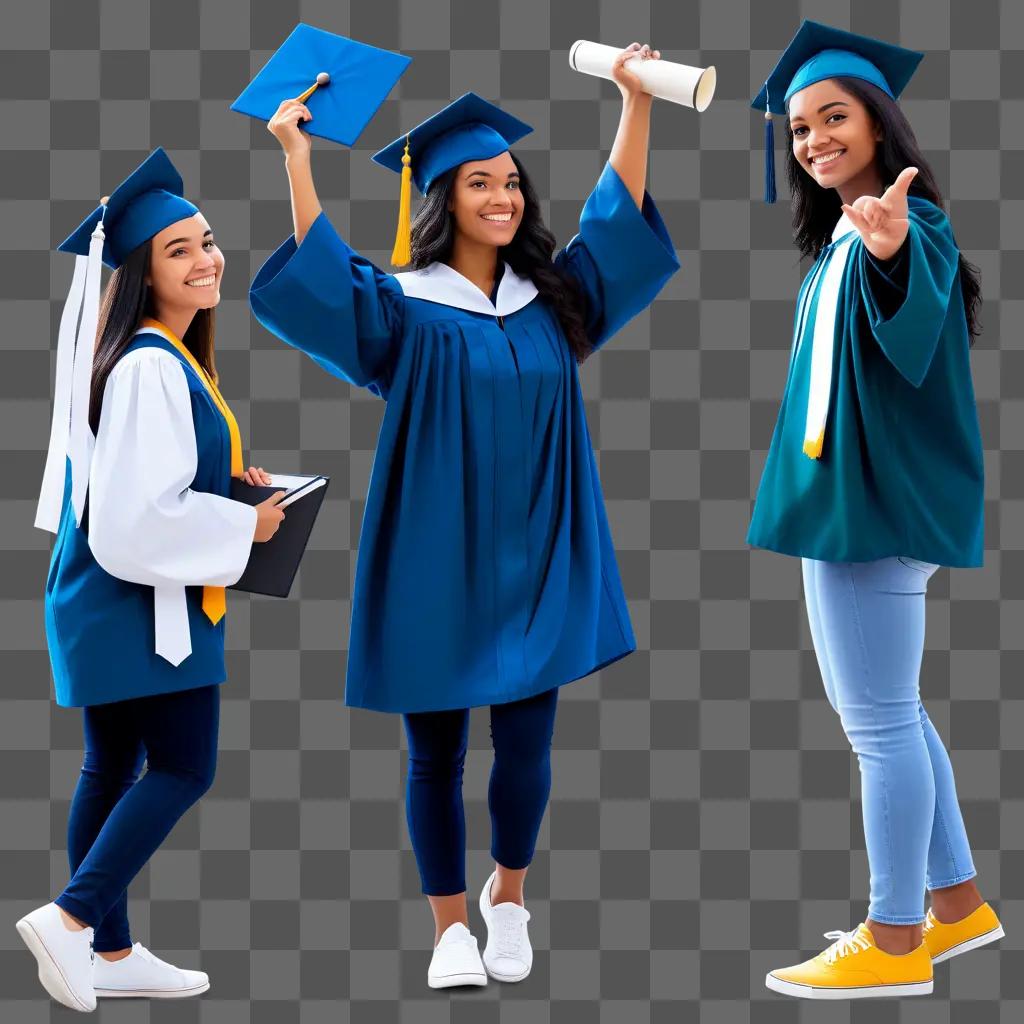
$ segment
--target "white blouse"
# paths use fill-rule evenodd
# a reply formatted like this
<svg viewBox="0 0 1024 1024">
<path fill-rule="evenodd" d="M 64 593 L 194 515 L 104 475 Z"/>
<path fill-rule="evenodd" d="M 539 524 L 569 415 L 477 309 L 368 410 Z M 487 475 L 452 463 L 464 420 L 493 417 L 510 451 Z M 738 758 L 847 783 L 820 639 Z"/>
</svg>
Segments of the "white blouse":
<svg viewBox="0 0 1024 1024">
<path fill-rule="evenodd" d="M 175 356 L 158 348 L 141 348 L 121 358 L 107 379 L 89 475 L 89 546 L 99 566 L 119 579 L 153 587 L 157 653 L 178 666 L 191 652 L 185 585 L 231 585 L 242 576 L 250 555 L 257 518 L 255 507 L 214 494 L 190 490 L 199 463 L 186 370 Z"/>
</svg>

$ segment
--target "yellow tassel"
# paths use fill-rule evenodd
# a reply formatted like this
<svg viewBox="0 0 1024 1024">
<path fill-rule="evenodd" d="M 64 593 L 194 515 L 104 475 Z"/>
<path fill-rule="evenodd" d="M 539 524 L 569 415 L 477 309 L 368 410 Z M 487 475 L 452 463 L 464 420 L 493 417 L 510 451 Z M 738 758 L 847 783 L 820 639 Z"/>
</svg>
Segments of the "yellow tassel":
<svg viewBox="0 0 1024 1024">
<path fill-rule="evenodd" d="M 818 459 L 821 455 L 823 447 L 824 429 L 822 429 L 816 440 L 805 440 L 803 446 L 803 450 L 806 455 L 813 459 Z"/>
<path fill-rule="evenodd" d="M 399 215 L 396 239 L 391 258 L 391 263 L 395 266 L 406 266 L 411 260 L 411 160 L 409 153 L 409 140 L 407 135 L 402 162 Z"/>
</svg>

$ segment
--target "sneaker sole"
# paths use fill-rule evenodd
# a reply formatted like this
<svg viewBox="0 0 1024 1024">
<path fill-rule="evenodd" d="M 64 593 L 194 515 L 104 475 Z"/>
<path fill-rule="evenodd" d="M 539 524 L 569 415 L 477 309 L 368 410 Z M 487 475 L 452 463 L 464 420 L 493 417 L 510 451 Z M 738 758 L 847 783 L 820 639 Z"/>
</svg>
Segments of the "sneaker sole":
<svg viewBox="0 0 1024 1024">
<path fill-rule="evenodd" d="M 487 982 L 486 974 L 482 976 L 474 973 L 467 973 L 465 974 L 456 974 L 439 978 L 432 978 L 428 977 L 428 986 L 433 989 L 462 986 L 485 986 Z"/>
<path fill-rule="evenodd" d="M 786 981 L 775 977 L 770 972 L 765 979 L 766 987 L 779 993 L 800 998 L 828 1000 L 853 999 L 877 997 L 899 997 L 931 994 L 933 990 L 933 981 L 904 984 L 894 984 L 877 986 L 830 988 L 809 986 Z"/>
<path fill-rule="evenodd" d="M 207 982 L 201 985 L 183 989 L 168 990 L 154 989 L 138 989 L 128 990 L 96 988 L 95 993 L 98 998 L 134 998 L 167 999 L 185 998 L 201 994 L 209 990 L 211 984 Z"/>
<path fill-rule="evenodd" d="M 50 996 L 59 1003 L 73 1010 L 81 1012 L 92 1012 L 95 1008 L 86 1004 L 75 994 L 56 961 L 50 953 L 42 939 L 28 919 L 24 918 L 16 922 L 16 928 L 22 940 L 37 961 L 39 981 Z"/>
<path fill-rule="evenodd" d="M 936 956 L 932 958 L 933 964 L 940 963 L 1004 937 L 1005 933 L 1000 924 L 994 929 L 955 945 Z"/>
<path fill-rule="evenodd" d="M 484 960 L 485 968 L 489 976 L 493 979 L 500 982 L 513 983 L 521 981 L 528 977 L 532 969 L 532 965 L 522 972 L 516 975 L 505 975 L 497 973 L 490 968 Z"/>
</svg>

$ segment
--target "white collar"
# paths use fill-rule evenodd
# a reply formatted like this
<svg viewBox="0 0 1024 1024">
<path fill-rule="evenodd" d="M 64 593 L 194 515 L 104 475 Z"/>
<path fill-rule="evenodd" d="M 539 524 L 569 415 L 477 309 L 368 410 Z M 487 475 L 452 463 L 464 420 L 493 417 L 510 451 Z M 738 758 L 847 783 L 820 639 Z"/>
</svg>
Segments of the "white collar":
<svg viewBox="0 0 1024 1024">
<path fill-rule="evenodd" d="M 851 231 L 856 230 L 853 224 L 845 212 L 843 212 L 836 225 L 832 233 L 831 241 L 834 241 L 843 235 Z"/>
<path fill-rule="evenodd" d="M 405 296 L 451 306 L 492 316 L 507 316 L 524 307 L 536 297 L 538 291 L 531 279 L 515 274 L 506 261 L 494 304 L 476 285 L 443 262 L 435 262 L 420 270 L 394 274 Z"/>
</svg>

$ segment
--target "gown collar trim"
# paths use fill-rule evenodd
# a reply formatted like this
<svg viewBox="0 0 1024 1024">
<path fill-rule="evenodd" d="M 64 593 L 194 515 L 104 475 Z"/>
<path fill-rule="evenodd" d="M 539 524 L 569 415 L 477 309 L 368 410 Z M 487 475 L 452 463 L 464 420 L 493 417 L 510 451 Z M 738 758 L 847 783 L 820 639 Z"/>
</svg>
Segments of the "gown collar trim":
<svg viewBox="0 0 1024 1024">
<path fill-rule="evenodd" d="M 528 278 L 517 275 L 506 261 L 494 304 L 476 285 L 443 262 L 435 262 L 422 269 L 394 275 L 406 297 L 417 298 L 491 316 L 507 316 L 529 304 L 539 294 L 535 284 Z"/>
</svg>

